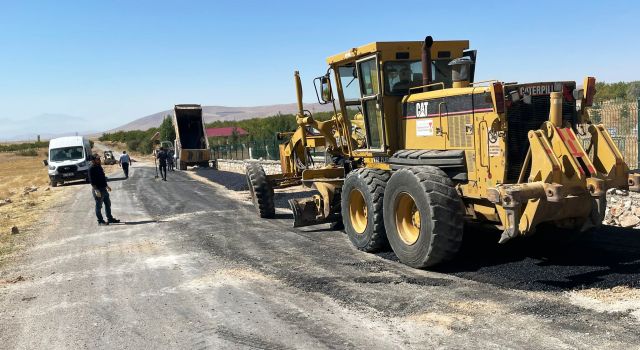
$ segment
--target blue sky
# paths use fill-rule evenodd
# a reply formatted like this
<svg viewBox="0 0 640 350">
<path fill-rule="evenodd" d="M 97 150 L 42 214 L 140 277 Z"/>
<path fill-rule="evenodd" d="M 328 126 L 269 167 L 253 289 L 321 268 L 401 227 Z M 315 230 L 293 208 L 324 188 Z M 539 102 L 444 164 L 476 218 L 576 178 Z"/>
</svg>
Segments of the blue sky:
<svg viewBox="0 0 640 350">
<path fill-rule="evenodd" d="M 640 30 L 637 23 L 640 18 L 640 5 L 632 1 L 485 1 L 464 2 L 426 1 L 381 2 L 313 1 L 50 1 L 0 1 L 0 119 L 17 121 L 30 120 L 41 115 L 71 115 L 87 122 L 80 130 L 104 130 L 171 107 L 175 103 L 200 103 L 204 105 L 246 106 L 295 102 L 292 73 L 299 69 L 306 87 L 305 102 L 315 100 L 310 79 L 325 72 L 327 56 L 373 41 L 420 40 L 431 34 L 435 40 L 466 39 L 478 50 L 477 80 L 498 79 L 505 81 L 579 80 L 586 75 L 594 75 L 601 81 L 640 80 Z"/>
</svg>

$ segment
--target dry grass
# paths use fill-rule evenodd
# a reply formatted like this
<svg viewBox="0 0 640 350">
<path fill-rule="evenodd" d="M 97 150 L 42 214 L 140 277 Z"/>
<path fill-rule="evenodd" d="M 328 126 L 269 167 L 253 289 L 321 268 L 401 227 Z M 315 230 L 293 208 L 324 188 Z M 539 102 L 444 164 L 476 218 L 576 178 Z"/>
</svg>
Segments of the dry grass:
<svg viewBox="0 0 640 350">
<path fill-rule="evenodd" d="M 47 168 L 42 164 L 42 160 L 46 158 L 46 150 L 39 150 L 37 157 L 30 157 L 20 156 L 13 153 L 0 153 L 0 200 L 10 199 L 12 203 L 0 206 L 0 255 L 9 252 L 23 234 L 28 231 L 30 226 L 39 219 L 42 212 L 60 191 L 47 190 L 48 184 Z M 24 188 L 34 186 L 38 188 L 35 192 L 25 194 Z M 14 225 L 19 228 L 20 234 L 16 236 L 11 235 L 11 229 Z"/>
</svg>

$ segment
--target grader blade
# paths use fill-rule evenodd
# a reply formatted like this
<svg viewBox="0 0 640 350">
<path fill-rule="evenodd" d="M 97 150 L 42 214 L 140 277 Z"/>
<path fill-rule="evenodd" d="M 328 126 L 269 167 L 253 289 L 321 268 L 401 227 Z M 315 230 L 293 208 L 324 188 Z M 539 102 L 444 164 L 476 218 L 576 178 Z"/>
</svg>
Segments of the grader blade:
<svg viewBox="0 0 640 350">
<path fill-rule="evenodd" d="M 332 222 L 331 218 L 318 214 L 320 212 L 315 197 L 307 197 L 309 198 L 295 199 L 290 199 L 289 204 L 292 210 L 294 218 L 294 228 L 315 225 Z"/>
</svg>

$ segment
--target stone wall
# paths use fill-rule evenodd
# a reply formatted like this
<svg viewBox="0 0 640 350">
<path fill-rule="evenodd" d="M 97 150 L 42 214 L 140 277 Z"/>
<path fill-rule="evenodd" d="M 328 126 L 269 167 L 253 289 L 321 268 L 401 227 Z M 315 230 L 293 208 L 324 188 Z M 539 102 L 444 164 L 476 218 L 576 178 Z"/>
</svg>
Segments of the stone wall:
<svg viewBox="0 0 640 350">
<path fill-rule="evenodd" d="M 256 162 L 261 163 L 267 175 L 281 173 L 281 167 L 279 161 L 267 160 L 236 160 L 216 159 L 216 167 L 218 170 L 225 171 L 240 173 L 244 174 L 246 165 L 249 162 Z"/>
</svg>

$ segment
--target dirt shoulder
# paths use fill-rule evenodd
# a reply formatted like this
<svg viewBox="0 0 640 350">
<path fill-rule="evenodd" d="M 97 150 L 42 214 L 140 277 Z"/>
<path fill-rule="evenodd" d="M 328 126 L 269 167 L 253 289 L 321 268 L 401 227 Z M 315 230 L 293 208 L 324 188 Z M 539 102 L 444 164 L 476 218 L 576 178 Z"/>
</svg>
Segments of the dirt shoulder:
<svg viewBox="0 0 640 350">
<path fill-rule="evenodd" d="M 8 253 L 12 252 L 16 246 L 21 245 L 24 237 L 33 231 L 32 226 L 38 221 L 44 210 L 57 200 L 65 189 L 61 188 L 49 188 L 47 169 L 41 161 L 46 158 L 46 149 L 40 149 L 37 156 L 20 156 L 13 153 L 0 153 L 0 264 L 2 264 Z"/>
<path fill-rule="evenodd" d="M 47 149 L 38 149 L 38 156 L 21 156 L 14 153 L 0 153 L 0 265 L 14 252 L 17 247 L 23 246 L 26 238 L 36 230 L 37 226 L 46 210 L 52 206 L 65 200 L 67 194 L 85 185 L 84 182 L 74 182 L 57 187 L 50 187 L 47 169 L 41 161 L 47 158 Z M 105 166 L 105 172 L 110 175 L 119 171 L 118 166 Z"/>
</svg>

